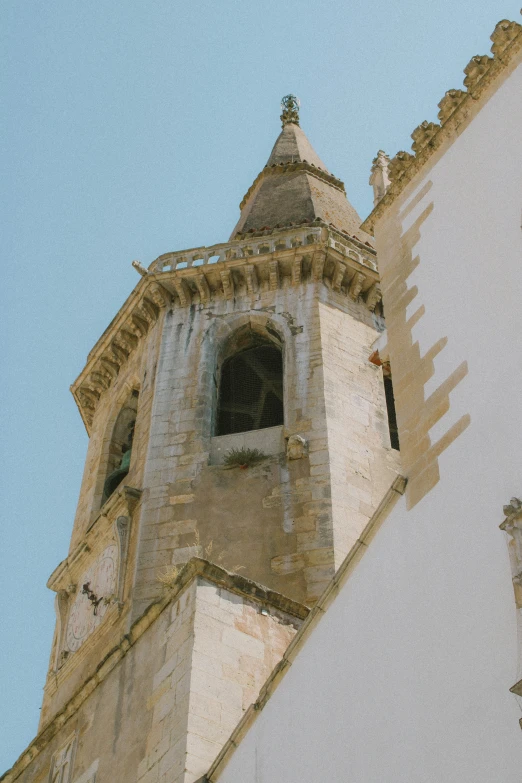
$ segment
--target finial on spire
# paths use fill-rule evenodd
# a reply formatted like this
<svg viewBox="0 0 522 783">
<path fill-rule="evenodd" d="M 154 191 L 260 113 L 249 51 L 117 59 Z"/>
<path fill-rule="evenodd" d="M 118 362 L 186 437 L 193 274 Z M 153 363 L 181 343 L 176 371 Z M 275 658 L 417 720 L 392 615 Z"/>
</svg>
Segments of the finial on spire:
<svg viewBox="0 0 522 783">
<path fill-rule="evenodd" d="M 299 111 L 300 103 L 299 98 L 291 94 L 290 94 L 282 98 L 281 105 L 282 113 L 280 119 L 281 119 L 283 128 L 287 124 L 293 123 L 299 125 Z"/>
</svg>

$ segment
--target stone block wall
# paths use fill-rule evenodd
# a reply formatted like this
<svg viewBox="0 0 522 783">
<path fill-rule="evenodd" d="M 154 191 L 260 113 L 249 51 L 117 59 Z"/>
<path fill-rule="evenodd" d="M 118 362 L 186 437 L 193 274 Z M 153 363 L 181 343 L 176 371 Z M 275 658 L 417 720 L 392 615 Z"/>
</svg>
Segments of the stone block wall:
<svg viewBox="0 0 522 783">
<path fill-rule="evenodd" d="M 136 618 L 161 590 L 157 575 L 167 568 L 187 561 L 192 555 L 204 556 L 309 605 L 317 599 L 393 479 L 397 456 L 390 450 L 383 388 L 379 370 L 367 361 L 378 333 L 367 308 L 319 284 L 310 283 L 238 296 L 233 300 L 217 300 L 210 305 L 175 308 L 166 314 L 156 381 L 142 503 L 141 538 L 137 564 L 133 614 Z M 250 328 L 268 337 L 278 335 L 283 345 L 285 417 L 281 451 L 254 468 L 226 471 L 210 462 L 217 394 L 219 354 L 225 342 L 239 329 Z M 302 460 L 287 460 L 284 451 L 285 438 L 296 433 L 307 439 L 308 451 Z M 249 443 L 255 447 L 255 433 L 249 433 Z"/>
<path fill-rule="evenodd" d="M 185 597 L 183 605 L 176 604 L 172 606 L 164 651 L 164 663 L 154 677 L 152 694 L 149 703 L 153 711 L 152 724 L 147 740 L 147 752 L 138 769 L 138 783 L 185 783 L 196 780 L 203 775 L 219 752 L 246 709 L 256 698 L 269 673 L 281 658 L 296 630 L 297 621 L 283 612 L 267 608 L 201 579 Z"/>
<path fill-rule="evenodd" d="M 324 381 L 326 438 L 324 448 L 311 454 L 311 475 L 322 473 L 321 464 L 329 462 L 335 560 L 336 569 L 341 564 L 367 523 L 398 472 L 400 463 L 399 453 L 391 448 L 381 368 L 368 361 L 377 335 L 370 313 L 343 297 L 333 294 L 318 304 L 321 334 L 321 354 L 323 365 Z"/>
<path fill-rule="evenodd" d="M 311 334 L 318 324 L 314 314 L 315 288 L 311 285 L 259 293 L 254 297 L 238 297 L 233 301 L 216 301 L 212 306 L 175 309 L 166 316 L 151 425 L 150 443 L 145 476 L 140 548 L 136 574 L 134 617 L 159 593 L 158 571 L 169 565 L 184 562 L 193 555 L 207 556 L 213 560 L 301 601 L 310 600 L 302 558 L 297 558 L 299 528 L 296 520 L 305 516 L 302 505 L 312 500 L 307 458 L 289 463 L 284 456 L 285 436 L 297 432 L 309 437 L 313 417 L 322 416 L 315 402 L 322 397 L 321 368 L 310 367 L 309 348 Z M 269 336 L 271 331 L 282 337 L 284 361 L 285 427 L 279 453 L 269 454 L 267 461 L 245 471 L 233 470 L 224 471 L 219 465 L 209 465 L 217 393 L 216 372 L 220 348 L 228 338 L 241 328 L 249 328 Z"/>
<path fill-rule="evenodd" d="M 283 654 L 307 613 L 305 608 L 277 594 L 264 591 L 254 584 L 200 560 L 191 562 L 180 575 L 177 583 L 126 633 L 113 639 L 113 648 L 100 663 L 95 673 L 79 688 L 60 713 L 44 728 L 11 770 L 3 777 L 3 783 L 38 783 L 48 781 L 53 764 L 57 764 L 69 746 L 69 771 L 62 783 L 91 783 L 92 778 L 130 783 L 186 783 L 197 780 L 207 769 Z"/>
</svg>

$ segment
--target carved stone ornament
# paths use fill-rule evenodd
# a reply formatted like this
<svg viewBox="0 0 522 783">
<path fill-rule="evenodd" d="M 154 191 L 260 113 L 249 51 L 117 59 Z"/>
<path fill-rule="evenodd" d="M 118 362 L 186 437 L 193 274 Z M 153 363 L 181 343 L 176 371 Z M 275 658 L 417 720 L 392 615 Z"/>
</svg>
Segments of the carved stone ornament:
<svg viewBox="0 0 522 783">
<path fill-rule="evenodd" d="M 511 498 L 510 504 L 503 507 L 506 518 L 500 526 L 511 538 L 509 549 L 512 572 L 512 576 L 515 593 L 515 599 L 518 607 L 522 609 L 522 502 L 518 497 Z"/>
<path fill-rule="evenodd" d="M 131 330 L 121 329 L 118 333 L 116 338 L 114 342 L 125 350 L 130 354 L 138 344 L 138 340 Z"/>
<path fill-rule="evenodd" d="M 211 297 L 210 290 L 207 279 L 204 274 L 197 274 L 195 278 L 196 285 L 200 296 L 200 300 L 202 304 L 209 304 Z"/>
<path fill-rule="evenodd" d="M 377 305 L 382 299 L 382 292 L 380 287 L 378 283 L 374 283 L 368 291 L 366 297 L 366 304 L 368 308 L 371 312 L 374 312 Z"/>
<path fill-rule="evenodd" d="M 176 278 L 173 280 L 173 284 L 180 301 L 181 306 L 185 307 L 191 304 L 192 298 L 191 292 L 189 286 L 184 278 Z"/>
<path fill-rule="evenodd" d="M 245 266 L 245 277 L 247 292 L 249 295 L 257 293 L 258 288 L 258 281 L 257 272 L 255 266 L 251 264 Z"/>
<path fill-rule="evenodd" d="M 139 340 L 147 334 L 149 326 L 149 322 L 139 308 L 135 308 L 127 324 L 128 328 L 132 331 L 138 340 Z"/>
<path fill-rule="evenodd" d="M 90 375 L 89 379 L 91 382 L 93 388 L 101 394 L 110 387 L 112 380 L 111 376 L 100 363 L 94 371 Z"/>
<path fill-rule="evenodd" d="M 293 123 L 299 125 L 299 116 L 300 100 L 295 96 L 290 94 L 282 98 L 281 103 L 282 114 L 280 118 L 282 122 L 283 128 L 286 124 Z"/>
<path fill-rule="evenodd" d="M 496 25 L 495 29 L 490 37 L 493 43 L 491 50 L 495 57 L 501 57 L 504 52 L 517 35 L 522 31 L 522 25 L 515 22 L 503 19 Z"/>
<path fill-rule="evenodd" d="M 506 516 L 506 524 L 509 519 L 519 514 L 522 514 L 522 501 L 515 497 L 511 499 L 510 504 L 504 506 L 503 511 Z"/>
<path fill-rule="evenodd" d="M 458 89 L 449 89 L 446 93 L 438 105 L 439 107 L 438 117 L 441 123 L 444 123 L 462 101 L 466 95 L 465 91 Z"/>
<path fill-rule="evenodd" d="M 489 68 L 492 62 L 492 59 L 486 55 L 478 55 L 473 57 L 464 69 L 465 76 L 464 81 L 465 87 L 470 91 L 472 91 L 482 78 Z"/>
<path fill-rule="evenodd" d="M 112 354 L 119 366 L 123 365 L 126 361 L 130 353 L 119 343 L 113 341 L 110 347 Z"/>
<path fill-rule="evenodd" d="M 156 306 L 156 307 L 161 309 L 170 305 L 172 301 L 172 298 L 170 294 L 165 288 L 164 286 L 158 284 L 154 284 L 148 288 L 148 292 L 149 296 Z"/>
<path fill-rule="evenodd" d="M 92 559 L 86 565 L 80 572 L 79 584 L 83 586 L 68 602 L 68 612 L 64 635 L 61 640 L 64 649 L 71 653 L 76 652 L 93 632 L 98 628 L 112 603 L 118 600 L 116 593 L 118 580 L 117 579 L 118 569 L 122 567 L 119 561 L 117 544 L 109 541 L 107 546 Z"/>
<path fill-rule="evenodd" d="M 511 537 L 508 545 L 512 574 L 515 602 L 518 610 L 517 615 L 517 619 L 519 630 L 519 640 L 522 639 L 522 617 L 521 613 L 522 607 L 522 502 L 520 498 L 512 497 L 509 503 L 502 508 L 506 517 L 499 527 Z M 510 688 L 511 692 L 522 698 L 522 680 Z M 519 723 L 522 729 L 522 718 Z M 519 646 L 519 658 L 521 652 Z"/>
<path fill-rule="evenodd" d="M 412 149 L 416 154 L 428 144 L 436 133 L 441 128 L 438 124 L 426 121 L 424 121 L 412 132 L 411 137 L 413 140 Z"/>
<path fill-rule="evenodd" d="M 333 290 L 339 292 L 341 288 L 342 283 L 347 267 L 343 262 L 338 261 L 336 264 L 336 270 L 332 282 L 332 286 Z"/>
<path fill-rule="evenodd" d="M 148 275 L 148 270 L 143 266 L 139 260 L 134 260 L 133 262 L 132 260 L 132 265 L 139 274 L 143 277 L 149 276 Z"/>
<path fill-rule="evenodd" d="M 365 281 L 365 277 L 362 273 L 356 272 L 351 281 L 348 293 L 351 298 L 355 301 L 357 300 L 362 290 Z"/>
<path fill-rule="evenodd" d="M 385 194 L 390 184 L 388 169 L 390 161 L 389 157 L 383 150 L 379 150 L 375 158 L 373 159 L 369 184 L 373 187 L 374 195 L 374 205 L 378 203 Z"/>
<path fill-rule="evenodd" d="M 154 303 L 148 298 L 144 297 L 142 300 L 141 305 L 137 308 L 137 312 L 147 321 L 149 327 L 154 324 L 158 317 L 158 309 Z"/>
<path fill-rule="evenodd" d="M 296 460 L 305 457 L 307 452 L 307 440 L 301 435 L 296 434 L 288 437 L 287 448 L 287 460 Z"/>
<path fill-rule="evenodd" d="M 112 380 L 116 378 L 119 372 L 120 367 L 120 363 L 114 361 L 113 356 L 112 358 L 112 353 L 104 353 L 100 359 L 100 363 L 104 370 L 111 376 Z"/>
<path fill-rule="evenodd" d="M 403 175 L 405 171 L 413 160 L 414 156 L 407 152 L 400 150 L 390 162 L 388 169 L 388 173 L 391 183 L 398 181 Z"/>
</svg>

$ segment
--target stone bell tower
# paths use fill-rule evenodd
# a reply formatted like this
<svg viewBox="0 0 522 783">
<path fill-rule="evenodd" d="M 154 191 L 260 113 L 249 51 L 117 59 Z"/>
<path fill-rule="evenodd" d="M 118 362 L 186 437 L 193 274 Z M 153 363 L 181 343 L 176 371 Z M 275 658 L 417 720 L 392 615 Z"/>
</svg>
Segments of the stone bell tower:
<svg viewBox="0 0 522 783">
<path fill-rule="evenodd" d="M 133 262 L 142 279 L 92 350 L 72 390 L 90 439 L 69 554 L 50 577 L 49 587 L 57 592 L 57 624 L 36 749 L 27 764 L 36 771 L 24 780 L 91 781 L 96 777 L 126 781 L 193 781 L 202 775 L 282 654 L 293 634 L 351 549 L 397 472 L 398 454 L 390 445 L 382 371 L 367 360 L 383 323 L 375 251 L 345 193 L 344 184 L 327 170 L 300 127 L 297 99 L 288 95 L 282 102 L 282 130 L 265 165 L 242 200 L 239 221 L 226 243 L 163 254 L 146 268 Z"/>
</svg>

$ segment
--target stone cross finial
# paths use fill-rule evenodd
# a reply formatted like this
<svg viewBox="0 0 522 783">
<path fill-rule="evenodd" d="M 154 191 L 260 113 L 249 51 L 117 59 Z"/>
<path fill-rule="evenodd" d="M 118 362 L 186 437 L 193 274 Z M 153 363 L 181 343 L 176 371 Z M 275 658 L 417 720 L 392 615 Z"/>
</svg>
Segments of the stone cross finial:
<svg viewBox="0 0 522 783">
<path fill-rule="evenodd" d="M 373 187 L 374 195 L 374 206 L 380 201 L 385 194 L 390 184 L 390 180 L 388 171 L 388 167 L 390 160 L 384 151 L 379 150 L 376 157 L 374 158 L 369 183 Z"/>
<path fill-rule="evenodd" d="M 295 96 L 290 94 L 282 98 L 281 105 L 282 113 L 280 119 L 281 119 L 283 128 L 287 124 L 293 123 L 299 125 L 299 114 L 300 100 Z"/>
</svg>

